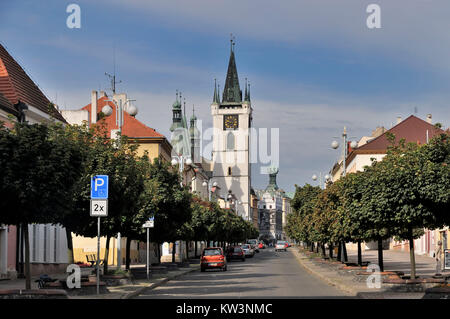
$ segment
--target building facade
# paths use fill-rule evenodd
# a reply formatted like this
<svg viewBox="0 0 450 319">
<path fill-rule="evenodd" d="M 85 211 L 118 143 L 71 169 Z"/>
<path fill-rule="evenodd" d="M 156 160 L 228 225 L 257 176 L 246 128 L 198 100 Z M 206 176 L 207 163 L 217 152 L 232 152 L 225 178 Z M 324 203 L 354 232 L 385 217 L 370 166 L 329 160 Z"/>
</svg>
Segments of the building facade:
<svg viewBox="0 0 450 319">
<path fill-rule="evenodd" d="M 387 137 L 389 133 L 393 134 L 397 142 L 404 138 L 406 143 L 411 142 L 421 144 L 426 144 L 433 137 L 444 132 L 432 124 L 432 115 L 428 114 L 427 119 L 423 120 L 413 115 L 403 120 L 399 117 L 395 126 L 388 130 L 382 128 L 378 128 L 372 132 L 372 136 L 368 137 L 364 137 L 359 140 L 357 148 L 353 149 L 348 142 L 348 155 L 346 161 L 346 173 L 353 173 L 359 171 L 363 171 L 365 166 L 371 166 L 373 160 L 380 161 L 387 155 L 388 148 L 391 144 Z M 435 231 L 424 229 L 425 234 L 420 238 L 415 240 L 415 253 L 432 256 L 435 245 L 438 240 L 446 241 L 448 230 L 444 229 Z M 390 249 L 407 251 L 409 248 L 409 241 L 397 241 L 392 238 L 383 243 L 384 249 Z M 332 181 L 336 181 L 341 177 L 343 170 L 343 157 L 334 166 L 330 172 L 332 176 Z M 368 242 L 361 246 L 364 249 L 377 249 L 377 244 L 374 242 Z M 348 247 L 353 250 L 357 245 L 350 244 Z M 449 246 L 443 246 L 444 249 Z"/>
<path fill-rule="evenodd" d="M 57 122 L 66 123 L 59 111 L 48 99 L 23 69 L 2 45 L 0 45 L 0 120 L 4 122 L 5 126 L 11 128 L 16 121 L 27 122 L 31 124 Z M 67 247 L 65 229 L 59 225 L 48 225 L 35 224 L 27 225 L 30 243 L 30 249 L 35 249 L 31 255 L 31 274 L 48 273 L 65 270 L 68 261 L 67 256 Z M 0 225 L 0 277 L 13 278 L 17 276 L 23 276 L 24 270 L 24 233 L 21 228 L 11 225 Z M 36 249 L 42 249 L 39 253 Z"/>
<path fill-rule="evenodd" d="M 272 242 L 283 239 L 283 205 L 284 191 L 280 190 L 276 182 L 276 177 L 278 173 L 278 168 L 273 168 L 269 170 L 269 183 L 265 190 L 257 190 L 256 193 L 258 197 L 259 230 L 260 234 L 260 238 L 268 242 Z"/>
</svg>

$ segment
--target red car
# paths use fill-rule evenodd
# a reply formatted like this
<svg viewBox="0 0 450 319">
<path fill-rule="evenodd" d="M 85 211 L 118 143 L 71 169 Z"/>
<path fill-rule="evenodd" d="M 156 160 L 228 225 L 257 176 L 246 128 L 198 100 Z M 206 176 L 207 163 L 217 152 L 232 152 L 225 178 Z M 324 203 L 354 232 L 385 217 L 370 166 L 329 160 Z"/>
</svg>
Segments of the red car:
<svg viewBox="0 0 450 319">
<path fill-rule="evenodd" d="M 217 269 L 217 268 L 222 270 L 225 271 L 227 270 L 227 262 L 222 248 L 220 247 L 208 247 L 203 249 L 201 257 L 200 267 L 202 272 L 203 272 L 207 269 Z"/>
</svg>

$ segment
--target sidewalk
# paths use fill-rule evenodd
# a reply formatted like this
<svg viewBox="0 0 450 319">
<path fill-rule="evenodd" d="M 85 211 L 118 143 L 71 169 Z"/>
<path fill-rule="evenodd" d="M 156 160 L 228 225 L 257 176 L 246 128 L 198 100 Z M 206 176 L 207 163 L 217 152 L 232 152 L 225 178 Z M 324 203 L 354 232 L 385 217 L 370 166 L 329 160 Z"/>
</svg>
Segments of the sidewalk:
<svg viewBox="0 0 450 319">
<path fill-rule="evenodd" d="M 136 297 L 146 289 L 153 289 L 164 284 L 169 281 L 184 275 L 188 273 L 193 272 L 200 269 L 199 264 L 190 264 L 189 267 L 179 268 L 176 270 L 172 270 L 166 274 L 153 274 L 149 280 L 143 279 L 134 280 L 134 283 L 130 285 L 123 285 L 119 286 L 107 287 L 110 293 L 106 294 L 95 295 L 77 296 L 71 296 L 70 299 L 130 299 Z"/>
<path fill-rule="evenodd" d="M 130 299 L 140 294 L 144 289 L 153 289 L 171 280 L 197 270 L 199 270 L 199 263 L 190 263 L 188 267 L 178 268 L 169 270 L 168 273 L 162 274 L 151 274 L 151 278 L 149 280 L 145 279 L 134 279 L 132 284 L 117 286 L 107 286 L 109 293 L 98 295 L 94 294 L 78 296 L 69 296 L 69 299 Z M 0 280 L 0 290 L 4 290 L 25 289 L 25 279 L 16 279 L 12 280 Z M 55 279 L 64 280 L 67 278 L 67 274 L 51 274 L 50 277 Z M 91 274 L 94 268 L 81 268 L 81 276 Z M 38 284 L 34 281 L 40 277 L 38 276 L 32 277 L 31 284 L 31 289 L 38 289 Z M 142 265 L 132 265 L 133 269 Z"/>
<path fill-rule="evenodd" d="M 417 274 L 420 278 L 425 279 L 426 283 L 417 283 L 413 281 L 407 282 L 401 279 L 398 272 L 406 274 L 410 274 L 409 252 L 393 251 L 383 251 L 385 272 L 381 273 L 380 282 L 380 287 L 376 288 L 371 285 L 374 281 L 369 279 L 375 277 L 373 273 L 368 273 L 365 268 L 357 267 L 350 267 L 346 266 L 340 262 L 324 260 L 317 254 L 312 254 L 297 247 L 293 247 L 292 251 L 301 265 L 310 273 L 331 285 L 350 295 L 367 298 L 426 298 L 430 295 L 439 298 L 448 298 L 450 291 L 445 284 L 436 282 L 439 281 L 433 278 L 435 267 L 434 259 L 426 256 L 416 256 L 417 270 Z M 378 260 L 377 255 L 377 251 L 365 251 L 363 254 L 363 261 L 368 261 L 377 264 Z M 348 251 L 348 256 L 349 262 L 356 262 L 357 258 L 357 252 L 352 251 Z M 437 288 L 431 288 L 438 286 L 445 286 L 439 289 L 439 294 L 436 295 Z"/>
</svg>

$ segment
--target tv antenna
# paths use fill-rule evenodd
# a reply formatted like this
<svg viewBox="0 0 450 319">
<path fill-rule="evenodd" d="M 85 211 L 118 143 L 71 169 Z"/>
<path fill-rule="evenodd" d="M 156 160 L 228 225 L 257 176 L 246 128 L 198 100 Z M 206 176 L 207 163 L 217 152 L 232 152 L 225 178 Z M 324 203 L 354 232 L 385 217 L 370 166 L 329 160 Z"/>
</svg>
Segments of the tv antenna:
<svg viewBox="0 0 450 319">
<path fill-rule="evenodd" d="M 122 83 L 122 81 L 116 81 L 116 70 L 115 53 L 115 45 L 114 43 L 113 54 L 113 75 L 111 75 L 105 72 L 105 75 L 108 76 L 111 83 L 111 89 L 114 95 L 116 92 L 116 84 Z"/>
</svg>

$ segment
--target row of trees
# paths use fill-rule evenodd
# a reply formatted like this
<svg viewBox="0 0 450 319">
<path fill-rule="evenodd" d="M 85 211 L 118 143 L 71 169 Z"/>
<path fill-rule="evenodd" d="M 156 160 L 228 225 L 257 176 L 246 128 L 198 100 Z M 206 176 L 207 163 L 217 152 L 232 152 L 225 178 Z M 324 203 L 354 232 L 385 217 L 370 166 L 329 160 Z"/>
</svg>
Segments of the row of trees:
<svg viewBox="0 0 450 319">
<path fill-rule="evenodd" d="M 68 126 L 57 124 L 38 124 L 16 123 L 11 130 L 0 124 L 0 195 L 0 224 L 15 225 L 23 229 L 25 249 L 25 263 L 26 287 L 30 289 L 30 252 L 28 230 L 27 224 L 40 223 L 60 224 L 66 228 L 69 250 L 69 262 L 73 262 L 72 240 L 71 233 L 87 237 L 95 237 L 97 233 L 97 219 L 89 217 L 90 203 L 90 180 L 93 175 L 109 175 L 108 217 L 101 218 L 101 235 L 107 238 L 105 260 L 108 261 L 108 250 L 110 239 L 119 233 L 127 238 L 126 249 L 126 268 L 130 266 L 130 244 L 132 240 L 145 240 L 145 230 L 141 227 L 149 217 L 154 217 L 155 227 L 150 230 L 152 241 L 159 244 L 181 240 L 210 240 L 227 242 L 240 241 L 254 236 L 256 230 L 252 225 L 231 213 L 219 208 L 216 204 L 203 202 L 192 196 L 188 187 L 180 187 L 180 177 L 177 170 L 156 158 L 152 164 L 146 154 L 138 157 L 136 145 L 123 136 L 115 140 L 109 138 L 104 127 Z M 105 273 L 109 270 L 105 261 Z"/>
<path fill-rule="evenodd" d="M 287 233 L 290 237 L 302 242 L 315 243 L 322 247 L 322 254 L 325 254 L 324 243 L 332 247 L 335 243 L 358 242 L 358 263 L 362 265 L 361 242 L 378 241 L 379 266 L 383 271 L 382 240 L 393 237 L 399 240 L 408 240 L 410 249 L 411 277 L 416 278 L 414 248 L 414 239 L 422 236 L 424 228 L 432 230 L 450 225 L 450 134 L 443 133 L 424 145 L 413 143 L 406 144 L 404 140 L 396 141 L 392 134 L 388 136 L 392 146 L 381 162 L 374 161 L 361 172 L 348 174 L 334 183 L 329 183 L 325 190 L 307 185 L 297 188 L 293 203 L 295 213 L 288 217 Z"/>
</svg>

